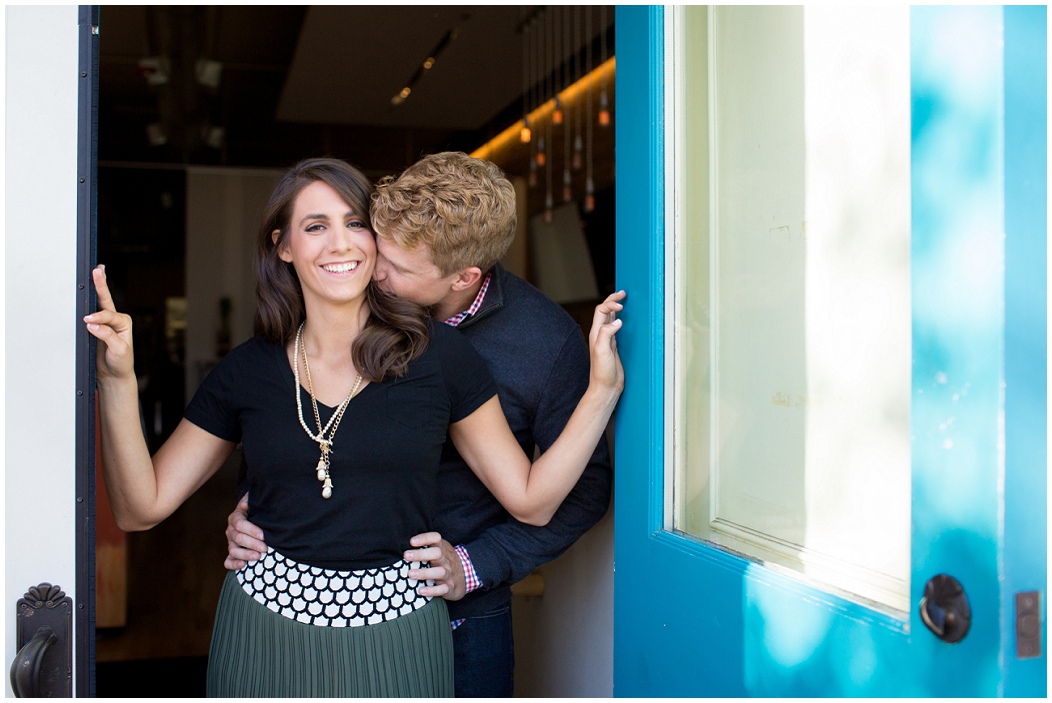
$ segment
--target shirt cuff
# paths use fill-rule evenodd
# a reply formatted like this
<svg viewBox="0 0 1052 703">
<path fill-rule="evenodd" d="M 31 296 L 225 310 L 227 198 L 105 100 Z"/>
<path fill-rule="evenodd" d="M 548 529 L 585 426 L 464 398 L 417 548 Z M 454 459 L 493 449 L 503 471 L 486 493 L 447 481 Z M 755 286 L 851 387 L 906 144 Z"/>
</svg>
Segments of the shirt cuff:
<svg viewBox="0 0 1052 703">
<path fill-rule="evenodd" d="M 469 555 L 465 547 L 461 545 L 456 545 L 455 550 L 460 559 L 465 577 L 465 593 L 469 593 L 479 588 L 482 584 L 473 566 Z"/>
</svg>

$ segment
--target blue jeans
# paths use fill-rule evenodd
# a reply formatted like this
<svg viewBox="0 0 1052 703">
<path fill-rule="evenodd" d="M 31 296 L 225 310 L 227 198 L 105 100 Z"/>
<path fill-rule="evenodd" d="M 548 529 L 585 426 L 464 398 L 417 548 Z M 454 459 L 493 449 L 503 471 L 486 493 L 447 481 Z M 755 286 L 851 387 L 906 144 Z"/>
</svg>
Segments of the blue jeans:
<svg viewBox="0 0 1052 703">
<path fill-rule="evenodd" d="M 475 617 L 471 617 L 453 631 L 454 670 L 455 697 L 513 697 L 514 657 L 511 611 L 509 603 Z"/>
</svg>

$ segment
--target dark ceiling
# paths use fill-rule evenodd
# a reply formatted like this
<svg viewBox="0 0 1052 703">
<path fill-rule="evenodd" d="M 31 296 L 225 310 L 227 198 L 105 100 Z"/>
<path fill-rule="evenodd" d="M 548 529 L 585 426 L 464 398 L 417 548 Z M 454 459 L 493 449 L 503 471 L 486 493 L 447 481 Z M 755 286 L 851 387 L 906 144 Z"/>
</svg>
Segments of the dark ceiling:
<svg viewBox="0 0 1052 703">
<path fill-rule="evenodd" d="M 374 178 L 400 170 L 424 154 L 447 149 L 471 151 L 521 117 L 523 76 L 521 26 L 546 12 L 554 24 L 591 13 L 592 37 L 574 37 L 568 28 L 553 50 L 554 65 L 590 50 L 598 63 L 602 19 L 612 55 L 613 8 L 585 7 L 576 15 L 573 7 L 501 6 L 103 6 L 100 27 L 100 160 L 102 164 L 124 162 L 282 167 L 310 155 L 330 155 L 348 159 Z M 392 106 L 392 98 L 420 71 L 407 100 Z M 440 50 L 430 71 L 418 70 L 435 48 Z"/>
</svg>

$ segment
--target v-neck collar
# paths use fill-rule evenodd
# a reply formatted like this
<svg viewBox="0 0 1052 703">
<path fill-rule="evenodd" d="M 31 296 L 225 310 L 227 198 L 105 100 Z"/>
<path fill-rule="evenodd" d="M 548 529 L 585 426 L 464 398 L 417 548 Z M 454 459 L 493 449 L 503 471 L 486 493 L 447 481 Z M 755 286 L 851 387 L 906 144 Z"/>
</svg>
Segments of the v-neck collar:
<svg viewBox="0 0 1052 703">
<path fill-rule="evenodd" d="M 296 385 L 294 372 L 289 362 L 286 349 L 282 344 L 274 344 L 277 356 L 276 360 L 283 370 L 282 372 L 285 379 L 285 385 L 288 391 L 294 390 Z M 359 391 L 355 398 L 359 397 L 378 383 L 370 381 L 366 386 Z M 336 410 L 336 406 L 329 406 L 320 401 L 316 401 L 320 409 L 325 408 L 330 414 Z M 307 388 L 301 384 L 302 394 L 307 396 L 309 402 L 310 394 Z M 350 404 L 354 405 L 354 398 Z"/>
</svg>

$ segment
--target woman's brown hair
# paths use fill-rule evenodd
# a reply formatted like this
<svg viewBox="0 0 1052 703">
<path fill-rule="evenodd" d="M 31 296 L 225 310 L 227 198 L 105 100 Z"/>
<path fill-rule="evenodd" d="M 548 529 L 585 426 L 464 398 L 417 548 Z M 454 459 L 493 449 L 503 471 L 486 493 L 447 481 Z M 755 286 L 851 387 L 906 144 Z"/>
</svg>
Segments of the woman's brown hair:
<svg viewBox="0 0 1052 703">
<path fill-rule="evenodd" d="M 281 178 L 264 210 L 258 236 L 257 269 L 257 307 L 254 322 L 254 332 L 271 342 L 286 345 L 292 340 L 305 316 L 302 288 L 292 264 L 282 261 L 279 255 L 289 237 L 291 219 L 296 198 L 301 189 L 320 180 L 333 188 L 370 227 L 369 208 L 373 186 L 361 172 L 343 161 L 329 158 L 301 160 Z M 376 382 L 404 375 L 410 362 L 426 349 L 429 339 L 428 315 L 420 306 L 385 293 L 371 280 L 366 289 L 366 299 L 370 314 L 363 329 L 352 346 L 353 363 L 366 379 Z M 272 237 L 275 230 L 281 232 L 277 238 Z"/>
</svg>

